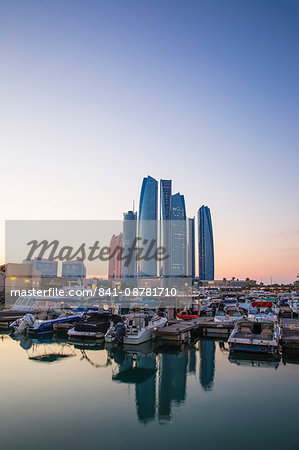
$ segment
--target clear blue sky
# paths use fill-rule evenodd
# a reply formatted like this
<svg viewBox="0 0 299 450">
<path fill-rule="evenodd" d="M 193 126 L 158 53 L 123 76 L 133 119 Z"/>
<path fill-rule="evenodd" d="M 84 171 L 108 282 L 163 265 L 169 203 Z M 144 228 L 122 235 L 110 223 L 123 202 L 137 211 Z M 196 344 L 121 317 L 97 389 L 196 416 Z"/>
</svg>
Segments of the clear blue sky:
<svg viewBox="0 0 299 450">
<path fill-rule="evenodd" d="M 294 0 L 116 1 L 18 1 L 0 1 L 0 55 L 1 173 L 2 189 L 0 260 L 4 260 L 4 219 L 120 219 L 123 211 L 130 208 L 134 198 L 138 202 L 142 178 L 149 174 L 157 178 L 172 178 L 175 190 L 185 194 L 188 214 L 192 217 L 203 203 L 211 207 L 215 231 L 216 277 L 251 276 L 269 281 L 270 273 L 276 281 L 293 281 L 299 269 L 298 93 L 299 65 L 298 58 L 299 2 Z"/>
</svg>

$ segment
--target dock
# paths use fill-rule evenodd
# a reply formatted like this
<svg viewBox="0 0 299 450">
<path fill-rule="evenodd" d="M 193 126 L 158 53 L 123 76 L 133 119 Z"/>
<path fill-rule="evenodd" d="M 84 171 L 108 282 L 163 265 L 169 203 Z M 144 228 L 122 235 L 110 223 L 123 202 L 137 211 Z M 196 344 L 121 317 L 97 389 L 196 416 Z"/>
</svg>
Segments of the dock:
<svg viewBox="0 0 299 450">
<path fill-rule="evenodd" d="M 162 344 L 180 345 L 181 343 L 188 342 L 195 333 L 208 337 L 228 337 L 234 327 L 235 322 L 215 322 L 213 317 L 199 317 L 188 321 L 182 320 L 177 320 L 169 321 L 168 325 L 160 329 L 156 332 L 156 336 L 160 337 L 162 341 Z"/>
<path fill-rule="evenodd" d="M 24 311 L 15 311 L 11 310 L 5 311 L 7 310 L 3 310 L 1 311 L 0 312 L 0 327 L 9 327 L 10 324 L 16 320 L 23 317 L 28 313 Z"/>
<path fill-rule="evenodd" d="M 282 332 L 281 341 L 282 348 L 286 350 L 299 350 L 299 319 L 296 319 L 282 318 L 280 322 L 281 324 L 281 328 Z"/>
</svg>

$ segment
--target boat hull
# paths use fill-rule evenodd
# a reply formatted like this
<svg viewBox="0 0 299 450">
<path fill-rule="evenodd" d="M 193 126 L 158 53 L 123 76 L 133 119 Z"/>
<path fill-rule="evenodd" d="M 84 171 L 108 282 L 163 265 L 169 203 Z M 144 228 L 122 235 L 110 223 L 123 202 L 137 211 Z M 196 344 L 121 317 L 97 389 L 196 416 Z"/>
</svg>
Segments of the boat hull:
<svg viewBox="0 0 299 450">
<path fill-rule="evenodd" d="M 68 331 L 68 335 L 71 339 L 86 340 L 104 339 L 105 334 L 101 332 L 92 332 L 76 331 L 72 329 Z"/>
</svg>

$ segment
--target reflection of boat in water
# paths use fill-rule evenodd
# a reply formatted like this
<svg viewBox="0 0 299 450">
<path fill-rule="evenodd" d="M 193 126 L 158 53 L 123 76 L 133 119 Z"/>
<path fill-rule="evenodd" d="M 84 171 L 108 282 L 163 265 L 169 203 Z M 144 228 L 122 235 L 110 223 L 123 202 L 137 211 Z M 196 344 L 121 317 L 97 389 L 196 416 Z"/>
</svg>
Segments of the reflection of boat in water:
<svg viewBox="0 0 299 450">
<path fill-rule="evenodd" d="M 104 341 L 102 340 L 85 340 L 83 341 L 78 341 L 72 342 L 72 346 L 73 345 L 75 349 L 84 350 L 88 349 L 97 350 L 103 350 L 104 348 Z"/>
<path fill-rule="evenodd" d="M 247 353 L 239 352 L 238 353 L 234 352 L 229 355 L 229 362 L 236 365 L 241 366 L 261 368 L 271 368 L 277 370 L 280 360 L 279 356 L 274 357 L 269 355 L 260 355 L 254 354 L 254 356 Z"/>
<path fill-rule="evenodd" d="M 0 336 L 0 344 L 1 342 L 4 343 L 8 338 L 9 340 L 10 335 L 9 337 L 9 332 L 5 333 L 6 332 L 1 331 Z"/>
<path fill-rule="evenodd" d="M 85 360 L 93 367 L 98 369 L 99 368 L 105 368 L 111 365 L 111 360 L 109 356 L 106 351 L 105 352 L 102 347 L 101 349 L 87 348 L 81 349 L 81 361 Z"/>
<path fill-rule="evenodd" d="M 289 364 L 294 364 L 299 365 L 299 356 L 298 351 L 286 350 L 284 350 L 282 354 L 282 361 L 284 365 Z"/>
<path fill-rule="evenodd" d="M 41 343 L 43 344 L 37 343 L 32 343 L 31 347 L 27 351 L 28 356 L 29 360 L 37 362 L 45 363 L 49 363 L 58 362 L 67 359 L 76 355 L 76 353 L 73 347 L 67 343 Z"/>
</svg>

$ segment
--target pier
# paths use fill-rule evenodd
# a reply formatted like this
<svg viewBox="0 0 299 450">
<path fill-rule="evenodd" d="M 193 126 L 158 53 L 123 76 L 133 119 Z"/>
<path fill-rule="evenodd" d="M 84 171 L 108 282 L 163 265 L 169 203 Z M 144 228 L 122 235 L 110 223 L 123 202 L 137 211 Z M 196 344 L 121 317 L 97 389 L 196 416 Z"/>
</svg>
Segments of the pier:
<svg viewBox="0 0 299 450">
<path fill-rule="evenodd" d="M 166 344 L 178 345 L 191 339 L 192 335 L 196 333 L 209 337 L 228 337 L 234 327 L 235 322 L 215 322 L 213 317 L 199 317 L 188 321 L 178 320 L 169 321 L 168 325 L 160 329 L 156 332 L 156 336 L 160 337 L 163 344 L 168 345 Z"/>
<path fill-rule="evenodd" d="M 0 327 L 9 327 L 10 323 L 14 322 L 14 321 L 23 317 L 27 314 L 27 312 L 21 311 L 16 311 L 10 310 L 12 311 L 8 311 L 2 310 L 4 311 L 0 311 Z"/>
<path fill-rule="evenodd" d="M 299 319 L 294 319 L 284 318 L 280 320 L 281 326 L 282 333 L 281 340 L 281 342 L 282 348 L 286 350 L 299 350 Z"/>
</svg>

